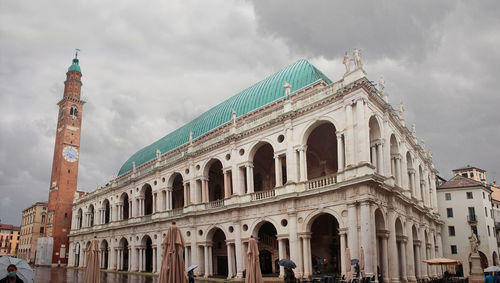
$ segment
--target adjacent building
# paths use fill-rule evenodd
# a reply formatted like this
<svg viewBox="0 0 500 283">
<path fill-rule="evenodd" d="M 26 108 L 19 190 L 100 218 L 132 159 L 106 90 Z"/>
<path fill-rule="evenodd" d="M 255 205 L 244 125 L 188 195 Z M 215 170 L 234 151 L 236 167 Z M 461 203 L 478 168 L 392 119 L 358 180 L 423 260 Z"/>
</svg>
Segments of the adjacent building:
<svg viewBox="0 0 500 283">
<path fill-rule="evenodd" d="M 471 251 L 469 242 L 469 238 L 473 232 L 479 241 L 479 252 L 483 269 L 491 265 L 498 265 L 498 247 L 495 227 L 494 212 L 492 205 L 492 188 L 481 182 L 483 177 L 475 175 L 484 173 L 484 171 L 477 168 L 468 166 L 468 173 L 461 169 L 453 170 L 455 176 L 440 186 L 437 189 L 439 213 L 444 223 L 442 232 L 443 248 L 443 255 L 448 258 L 458 259 L 462 262 L 463 272 L 465 276 L 469 275 L 470 268 L 469 263 L 469 258 Z M 474 171 L 474 175 L 468 174 Z M 471 179 L 476 177 L 478 180 Z"/>
<path fill-rule="evenodd" d="M 18 249 L 19 241 L 19 237 L 20 227 L 8 224 L 0 224 L 0 256 L 16 256 Z"/>
<path fill-rule="evenodd" d="M 465 167 L 452 170 L 453 176 L 455 176 L 459 175 L 466 178 L 472 179 L 474 180 L 485 184 L 486 182 L 486 171 L 482 169 L 468 165 Z"/>
<path fill-rule="evenodd" d="M 45 226 L 47 218 L 47 202 L 38 202 L 23 210 L 22 215 L 22 222 L 20 232 L 19 250 L 18 251 L 17 257 L 23 259 L 27 260 L 29 262 L 34 262 L 36 253 L 37 241 L 39 237 L 43 237 L 45 230 Z"/>
<path fill-rule="evenodd" d="M 95 235 L 99 241 L 102 253 L 101 264 L 104 269 L 146 272 L 157 272 L 161 263 L 162 241 L 172 221 L 176 221 L 186 241 L 185 265 L 198 264 L 195 273 L 201 276 L 242 277 L 245 266 L 247 243 L 251 236 L 258 238 L 262 273 L 283 276 L 283 270 L 276 263 L 279 258 L 289 258 L 297 263 L 296 276 L 305 277 L 318 273 L 346 274 L 349 259 L 363 259 L 365 276 L 375 276 L 379 268 L 384 282 L 414 281 L 438 275 L 439 271 L 424 264 L 422 260 L 442 255 L 441 238 L 441 222 L 438 214 L 436 190 L 436 174 L 431 155 L 417 139 L 414 126 L 410 131 L 405 125 L 403 105 L 396 110 L 389 104 L 382 79 L 377 89 L 365 75 L 357 49 L 354 54 L 354 69 L 346 59 L 346 75 L 334 82 L 306 60 L 300 60 L 237 94 L 202 114 L 197 118 L 134 154 L 123 164 L 116 177 L 105 186 L 73 200 L 68 266 L 85 266 L 85 251 Z"/>
</svg>

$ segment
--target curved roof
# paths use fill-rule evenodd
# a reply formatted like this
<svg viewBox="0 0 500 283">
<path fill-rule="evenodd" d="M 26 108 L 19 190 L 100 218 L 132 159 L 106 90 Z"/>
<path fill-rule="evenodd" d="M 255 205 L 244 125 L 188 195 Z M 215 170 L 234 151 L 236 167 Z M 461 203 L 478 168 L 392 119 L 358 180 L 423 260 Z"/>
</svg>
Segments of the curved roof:
<svg viewBox="0 0 500 283">
<path fill-rule="evenodd" d="M 68 72 L 71 71 L 77 71 L 81 73 L 81 70 L 79 64 L 79 59 L 75 58 L 74 58 L 72 62 L 72 65 L 68 68 Z"/>
<path fill-rule="evenodd" d="M 305 59 L 301 59 L 259 82 L 251 86 L 205 112 L 195 119 L 148 146 L 143 148 L 130 157 L 122 166 L 119 171 L 118 176 L 125 174 L 133 169 L 133 161 L 137 167 L 156 158 L 156 150 L 159 149 L 163 154 L 173 150 L 180 146 L 189 142 L 189 134 L 193 131 L 193 139 L 201 136 L 215 129 L 231 120 L 232 109 L 234 109 L 238 117 L 242 116 L 285 96 L 284 80 L 291 85 L 291 92 L 299 90 L 317 81 L 322 80 L 329 84 L 333 82 Z"/>
</svg>

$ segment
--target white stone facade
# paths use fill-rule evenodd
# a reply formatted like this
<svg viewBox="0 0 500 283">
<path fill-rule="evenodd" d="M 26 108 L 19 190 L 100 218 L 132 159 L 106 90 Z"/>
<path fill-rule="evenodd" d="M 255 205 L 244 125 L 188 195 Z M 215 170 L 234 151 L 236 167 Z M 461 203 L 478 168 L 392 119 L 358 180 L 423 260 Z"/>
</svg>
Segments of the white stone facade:
<svg viewBox="0 0 500 283">
<path fill-rule="evenodd" d="M 161 242 L 171 222 L 176 221 L 186 241 L 185 265 L 197 264 L 196 274 L 204 276 L 219 275 L 241 278 L 245 265 L 246 244 L 251 234 L 258 239 L 265 272 L 284 274 L 273 263 L 279 258 L 289 258 L 297 263 L 296 276 L 308 276 L 320 270 L 342 274 L 346 274 L 345 251 L 348 246 L 351 259 L 359 259 L 363 250 L 366 277 L 376 276 L 378 266 L 385 282 L 411 281 L 438 275 L 437 269 L 427 267 L 421 260 L 442 255 L 440 222 L 437 208 L 435 172 L 430 155 L 418 143 L 416 138 L 404 125 L 404 119 L 383 99 L 383 95 L 365 78 L 363 69 L 355 69 L 339 81 L 329 85 L 319 82 L 294 93 L 290 97 L 257 110 L 194 141 L 111 181 L 109 185 L 74 200 L 69 266 L 85 266 L 84 249 L 95 235 L 107 252 L 103 257 L 104 267 L 113 270 L 146 271 L 157 272 L 161 262 Z M 223 185 L 218 187 L 212 183 L 220 179 Z"/>
</svg>

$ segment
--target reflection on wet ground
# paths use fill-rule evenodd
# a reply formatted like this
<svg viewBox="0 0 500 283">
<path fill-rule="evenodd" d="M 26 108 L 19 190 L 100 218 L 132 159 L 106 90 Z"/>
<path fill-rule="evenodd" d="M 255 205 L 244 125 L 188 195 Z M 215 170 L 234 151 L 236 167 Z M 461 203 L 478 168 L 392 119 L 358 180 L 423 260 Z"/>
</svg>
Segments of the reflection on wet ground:
<svg viewBox="0 0 500 283">
<path fill-rule="evenodd" d="M 80 269 L 63 268 L 37 267 L 35 267 L 35 283 L 83 283 L 84 270 Z M 158 276 L 142 274 L 133 274 L 110 272 L 101 272 L 101 282 L 104 283 L 153 283 L 157 283 Z M 213 283 L 216 281 L 198 280 L 197 278 L 196 283 Z M 276 282 L 275 280 L 271 281 L 264 281 L 267 282 Z"/>
</svg>

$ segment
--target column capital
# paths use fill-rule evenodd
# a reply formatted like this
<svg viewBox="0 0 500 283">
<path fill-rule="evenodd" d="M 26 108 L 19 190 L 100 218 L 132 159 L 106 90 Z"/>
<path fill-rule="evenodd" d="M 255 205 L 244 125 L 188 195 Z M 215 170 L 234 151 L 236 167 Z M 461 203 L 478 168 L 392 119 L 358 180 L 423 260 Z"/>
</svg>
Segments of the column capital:
<svg viewBox="0 0 500 283">
<path fill-rule="evenodd" d="M 298 233 L 298 236 L 304 239 L 311 239 L 312 233 L 310 232 L 301 232 L 303 233 Z"/>
<path fill-rule="evenodd" d="M 399 241 L 405 243 L 407 242 L 408 238 L 407 236 L 401 235 L 397 235 L 396 237 L 397 241 Z"/>
<path fill-rule="evenodd" d="M 379 237 L 388 239 L 390 234 L 389 230 L 385 229 L 381 229 L 376 231 L 376 235 Z"/>
<path fill-rule="evenodd" d="M 198 178 L 198 180 L 205 181 L 209 181 L 209 177 L 207 176 L 202 176 Z"/>
<path fill-rule="evenodd" d="M 399 159 L 400 160 L 401 159 L 401 155 L 398 153 L 393 153 L 392 155 L 391 153 L 391 158 L 398 160 Z"/>
<path fill-rule="evenodd" d="M 300 152 L 301 151 L 305 152 L 307 151 L 307 147 L 309 146 L 306 145 L 300 145 L 296 147 L 296 150 Z"/>
<path fill-rule="evenodd" d="M 346 227 L 343 227 L 345 228 L 339 228 L 339 235 L 347 235 L 348 229 L 350 228 Z"/>
<path fill-rule="evenodd" d="M 280 240 L 284 240 L 289 239 L 289 234 L 278 234 L 277 237 L 278 242 Z"/>
<path fill-rule="evenodd" d="M 408 168 L 408 172 L 411 174 L 415 174 L 416 172 L 416 170 L 412 168 Z"/>
</svg>

